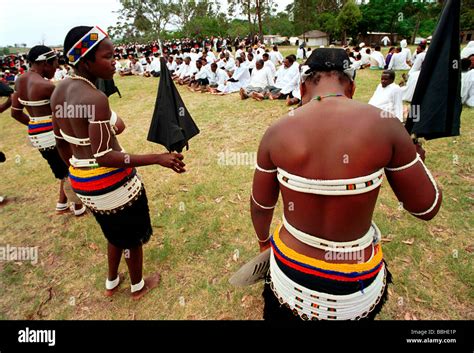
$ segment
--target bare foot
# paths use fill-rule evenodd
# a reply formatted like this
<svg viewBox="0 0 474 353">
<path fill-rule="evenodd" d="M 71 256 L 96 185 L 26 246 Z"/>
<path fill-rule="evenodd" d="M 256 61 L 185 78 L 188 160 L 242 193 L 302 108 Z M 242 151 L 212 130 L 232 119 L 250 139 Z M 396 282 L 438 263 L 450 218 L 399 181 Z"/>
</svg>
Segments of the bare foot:
<svg viewBox="0 0 474 353">
<path fill-rule="evenodd" d="M 240 94 L 241 99 L 243 100 L 248 98 L 248 96 L 246 94 L 244 89 L 242 87 L 239 92 Z"/>
<path fill-rule="evenodd" d="M 121 284 L 124 278 L 125 277 L 121 274 L 119 274 L 119 282 L 116 287 L 115 287 L 112 289 L 111 290 L 107 289 L 104 291 L 104 295 L 105 297 L 109 297 L 113 296 L 113 294 L 117 291 Z"/>
<path fill-rule="evenodd" d="M 145 279 L 145 284 L 143 288 L 139 291 L 135 292 L 131 294 L 133 300 L 139 300 L 147 293 L 154 288 L 157 287 L 160 282 L 161 278 L 161 276 L 157 271 L 156 273 L 146 278 Z"/>
</svg>

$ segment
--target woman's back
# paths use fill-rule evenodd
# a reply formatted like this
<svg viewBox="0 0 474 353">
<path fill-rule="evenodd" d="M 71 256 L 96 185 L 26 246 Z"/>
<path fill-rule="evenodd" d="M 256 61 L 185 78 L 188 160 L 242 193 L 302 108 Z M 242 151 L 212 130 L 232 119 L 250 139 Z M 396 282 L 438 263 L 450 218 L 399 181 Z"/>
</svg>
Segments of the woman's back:
<svg viewBox="0 0 474 353">
<path fill-rule="evenodd" d="M 392 147 L 388 130 L 390 123 L 385 119 L 380 118 L 379 110 L 368 105 L 353 101 L 343 97 L 335 97 L 318 102 L 312 102 L 296 110 L 293 117 L 286 118 L 274 126 L 274 139 L 271 144 L 270 153 L 276 166 L 291 174 L 309 179 L 326 180 L 352 179 L 369 175 L 378 171 L 388 164 L 392 155 Z M 370 226 L 379 188 L 364 193 L 334 196 L 299 192 L 280 186 L 284 204 L 285 216 L 290 223 L 300 230 L 334 241 L 348 241 L 356 239 L 365 233 Z"/>
</svg>

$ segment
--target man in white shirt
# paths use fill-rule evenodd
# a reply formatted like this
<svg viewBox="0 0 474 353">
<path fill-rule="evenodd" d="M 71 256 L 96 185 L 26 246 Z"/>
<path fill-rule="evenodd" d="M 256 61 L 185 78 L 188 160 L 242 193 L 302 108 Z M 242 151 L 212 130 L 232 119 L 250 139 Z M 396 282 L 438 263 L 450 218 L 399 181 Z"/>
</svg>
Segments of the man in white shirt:
<svg viewBox="0 0 474 353">
<path fill-rule="evenodd" d="M 417 48 L 417 54 L 412 67 L 409 72 L 409 75 L 416 71 L 420 71 L 426 55 L 426 45 L 424 44 L 420 44 Z"/>
<path fill-rule="evenodd" d="M 408 65 L 411 65 L 412 63 L 412 57 L 410 49 L 408 47 L 407 48 L 408 44 L 406 39 L 402 39 L 400 43 L 400 47 L 402 48 L 402 53 L 405 54 L 405 59 Z"/>
<path fill-rule="evenodd" d="M 151 59 L 150 68 L 150 72 L 153 77 L 158 77 L 160 76 L 161 66 L 160 58 L 158 53 L 155 53 L 152 60 Z"/>
<path fill-rule="evenodd" d="M 382 74 L 381 81 L 369 102 L 367 103 L 381 109 L 385 112 L 387 112 L 393 115 L 403 122 L 403 114 L 402 91 L 400 87 L 397 84 L 393 83 L 395 79 L 395 72 L 390 70 L 385 70 Z M 387 114 L 381 117 L 389 117 L 389 115 Z"/>
<path fill-rule="evenodd" d="M 371 69 L 383 69 L 385 65 L 385 59 L 383 55 L 380 51 L 380 46 L 376 46 L 374 49 L 374 50 L 371 55 Z"/>
<path fill-rule="evenodd" d="M 272 61 L 271 61 L 269 57 L 269 53 L 264 53 L 262 56 L 264 63 L 264 67 L 269 69 L 274 79 L 276 72 L 276 68 Z"/>
<path fill-rule="evenodd" d="M 274 89 L 271 89 L 267 96 L 270 100 L 278 99 L 282 99 L 293 98 L 293 92 L 299 88 L 300 81 L 300 77 L 299 66 L 294 64 L 294 56 L 287 56 L 284 60 L 282 66 L 278 70 L 276 76 L 277 77 L 274 85 Z"/>
<path fill-rule="evenodd" d="M 392 55 L 388 68 L 388 70 L 409 70 L 410 68 L 406 61 L 406 54 L 402 52 L 402 47 L 397 47 L 396 50 L 395 54 Z"/>
<path fill-rule="evenodd" d="M 177 64 L 173 57 L 173 56 L 170 55 L 168 58 L 167 64 L 166 64 L 168 69 L 170 73 L 171 74 L 173 74 L 176 70 L 177 68 Z"/>
<path fill-rule="evenodd" d="M 227 74 L 223 69 L 219 69 L 216 63 L 212 63 L 210 67 L 211 67 L 211 69 L 208 74 L 209 86 L 209 90 L 211 93 L 216 92 L 216 88 L 220 85 L 224 85 L 225 83 L 229 78 Z"/>
<path fill-rule="evenodd" d="M 269 69 L 264 67 L 264 61 L 259 59 L 256 63 L 256 66 L 252 73 L 250 83 L 247 87 L 240 88 L 240 95 L 242 100 L 251 97 L 259 101 L 264 99 L 265 95 L 274 84 L 273 79 L 271 73 Z"/>
<path fill-rule="evenodd" d="M 278 47 L 275 45 L 273 48 L 273 50 L 269 52 L 270 58 L 270 59 L 273 63 L 275 66 L 282 65 L 284 59 L 282 55 L 278 50 Z"/>
</svg>

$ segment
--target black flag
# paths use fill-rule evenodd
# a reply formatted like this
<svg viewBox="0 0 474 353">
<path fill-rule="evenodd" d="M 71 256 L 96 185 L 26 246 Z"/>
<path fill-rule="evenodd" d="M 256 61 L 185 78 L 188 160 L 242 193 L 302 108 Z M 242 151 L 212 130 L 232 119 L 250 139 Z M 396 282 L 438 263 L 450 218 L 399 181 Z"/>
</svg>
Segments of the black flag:
<svg viewBox="0 0 474 353">
<path fill-rule="evenodd" d="M 181 152 L 186 145 L 188 150 L 188 141 L 194 136 L 199 134 L 199 130 L 190 115 L 172 80 L 164 58 L 161 58 L 161 72 L 158 92 L 153 115 L 148 135 L 148 141 L 155 142 L 163 145 L 169 151 Z"/>
<path fill-rule="evenodd" d="M 99 79 L 97 79 L 96 83 L 96 87 L 104 93 L 108 97 L 115 93 L 119 93 L 118 94 L 121 99 L 121 95 L 120 92 L 113 79 L 109 80 Z"/>
<path fill-rule="evenodd" d="M 407 132 L 426 139 L 432 139 L 460 135 L 460 117 L 462 106 L 460 92 L 460 0 L 447 0 L 425 58 L 414 93 L 406 126 Z"/>
</svg>

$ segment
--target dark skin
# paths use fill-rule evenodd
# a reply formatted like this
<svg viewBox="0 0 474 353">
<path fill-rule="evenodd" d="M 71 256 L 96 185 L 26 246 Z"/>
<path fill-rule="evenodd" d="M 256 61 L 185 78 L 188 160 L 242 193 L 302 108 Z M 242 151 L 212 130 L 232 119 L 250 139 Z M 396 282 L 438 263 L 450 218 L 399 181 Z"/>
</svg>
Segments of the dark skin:
<svg viewBox="0 0 474 353">
<path fill-rule="evenodd" d="M 71 145 L 64 140 L 56 140 L 62 157 L 68 160 L 73 154 L 76 158 L 85 159 L 93 158 L 93 154 L 106 148 L 99 149 L 101 131 L 99 125 L 111 129 L 110 124 L 89 124 L 88 119 L 72 118 L 56 118 L 53 114 L 53 122 L 55 134 L 60 136 L 60 130 L 71 136 L 79 138 L 90 138 L 91 146 L 81 146 Z M 61 82 L 50 99 L 52 107 L 66 102 L 70 105 L 90 105 L 95 107 L 95 121 L 109 120 L 111 115 L 108 99 L 104 93 L 92 87 L 84 81 L 67 79 Z M 174 153 L 150 154 L 139 155 L 123 153 L 116 137 L 112 135 L 110 147 L 114 150 L 96 159 L 99 165 L 103 167 L 126 168 L 153 165 L 159 165 L 171 169 L 177 173 L 185 173 L 183 158 L 182 154 Z M 97 78 L 112 79 L 115 72 L 115 60 L 113 56 L 114 49 L 111 40 L 107 38 L 99 44 L 94 61 L 81 59 L 74 69 L 77 75 L 85 78 L 94 83 Z M 132 249 L 128 249 L 125 256 L 132 284 L 137 284 L 142 278 L 143 256 L 142 245 Z M 113 280 L 117 277 L 119 264 L 121 259 L 123 250 L 108 242 L 108 260 L 109 266 L 108 279 Z M 132 295 L 133 299 L 139 299 L 149 290 L 157 286 L 160 279 L 159 273 L 155 273 L 145 279 L 145 287 Z M 106 291 L 105 295 L 112 295 L 114 291 Z"/>
<path fill-rule="evenodd" d="M 50 105 L 43 105 L 38 107 L 24 106 L 19 102 L 18 98 L 28 101 L 49 100 L 56 86 L 48 80 L 53 78 L 58 65 L 58 59 L 36 62 L 31 65 L 30 71 L 20 76 L 15 83 L 15 93 L 11 95 L 12 107 L 17 109 L 11 109 L 11 116 L 16 120 L 22 124 L 28 126 L 29 122 L 29 116 L 35 117 L 50 116 L 52 113 Z M 63 188 L 64 182 L 62 179 L 60 183 L 59 198 L 58 203 L 66 203 L 67 199 Z M 75 204 L 76 211 L 82 208 L 82 204 Z M 29 115 L 22 112 L 25 107 Z"/>
<path fill-rule="evenodd" d="M 261 141 L 257 158 L 259 166 L 265 169 L 280 167 L 293 174 L 314 179 L 332 179 L 351 178 L 368 175 L 384 167 L 398 167 L 415 160 L 417 150 L 421 151 L 421 147 L 416 147 L 405 129 L 395 117 L 381 119 L 381 110 L 370 105 L 352 100 L 356 85 L 345 80 L 342 84 L 337 77 L 324 74 L 318 84 L 307 81 L 301 85 L 303 106 L 294 111 L 294 116 L 281 119 L 267 130 Z M 340 242 L 358 239 L 367 232 L 370 226 L 379 191 L 379 188 L 363 194 L 346 196 L 325 196 L 299 193 L 280 186 L 275 173 L 271 174 L 255 171 L 253 185 L 253 196 L 263 206 L 274 206 L 281 190 L 285 215 L 290 224 L 307 233 L 326 239 Z M 396 196 L 406 210 L 413 212 L 422 212 L 430 208 L 435 198 L 435 191 L 421 164 L 417 164 L 403 171 L 393 172 L 386 171 L 387 179 Z M 267 239 L 274 211 L 260 208 L 251 201 L 251 216 L 258 239 Z M 324 260 L 324 251 L 303 244 L 282 228 L 280 234 L 282 241 L 289 247 L 300 253 L 313 258 Z M 437 213 L 441 204 L 441 190 L 437 206 L 429 214 L 416 217 L 425 220 L 431 220 Z M 332 93 L 343 93 L 344 97 L 330 97 L 317 102 L 311 99 L 318 95 L 326 95 Z M 365 251 L 364 262 L 370 258 L 372 251 L 371 246 Z M 268 241 L 260 244 L 261 252 L 271 245 Z"/>
<path fill-rule="evenodd" d="M 394 81 L 394 79 L 388 74 L 382 74 L 381 79 L 381 84 L 383 88 L 384 88 L 393 83 Z"/>
</svg>

